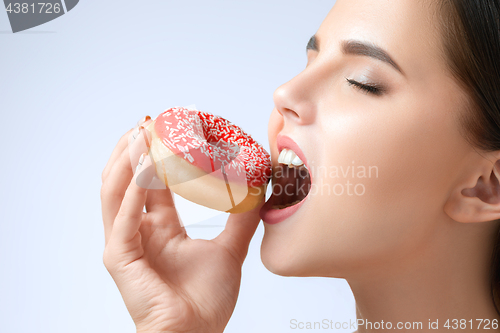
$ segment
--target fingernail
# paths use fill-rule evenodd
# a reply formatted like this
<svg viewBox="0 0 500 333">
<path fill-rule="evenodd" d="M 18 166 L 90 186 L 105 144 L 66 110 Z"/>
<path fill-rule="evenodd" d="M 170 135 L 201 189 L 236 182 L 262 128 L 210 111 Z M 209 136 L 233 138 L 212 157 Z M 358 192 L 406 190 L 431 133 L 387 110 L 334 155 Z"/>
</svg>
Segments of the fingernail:
<svg viewBox="0 0 500 333">
<path fill-rule="evenodd" d="M 146 153 L 143 153 L 140 157 L 138 164 L 136 167 L 136 169 L 134 173 L 135 174 L 141 169 L 146 155 Z"/>
<path fill-rule="evenodd" d="M 140 131 L 142 126 L 138 126 L 140 127 L 136 127 L 132 133 L 133 140 L 137 139 L 138 135 L 139 137 Z"/>
<path fill-rule="evenodd" d="M 145 140 L 146 147 L 149 149 L 150 148 L 150 144 L 148 136 L 146 132 L 146 129 L 142 126 L 140 126 L 139 129 L 139 135 L 142 132 L 144 140 Z"/>
<path fill-rule="evenodd" d="M 152 118 L 148 115 L 147 115 L 137 122 L 137 126 L 139 126 L 143 124 L 147 121 L 151 119 Z"/>
</svg>

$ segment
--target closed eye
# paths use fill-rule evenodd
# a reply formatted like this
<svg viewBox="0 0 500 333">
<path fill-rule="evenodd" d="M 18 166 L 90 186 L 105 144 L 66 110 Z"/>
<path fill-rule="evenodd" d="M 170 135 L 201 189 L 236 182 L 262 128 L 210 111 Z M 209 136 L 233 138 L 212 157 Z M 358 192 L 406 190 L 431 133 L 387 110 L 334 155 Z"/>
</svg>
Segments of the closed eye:
<svg viewBox="0 0 500 333">
<path fill-rule="evenodd" d="M 357 81 L 351 79 L 345 78 L 348 83 L 353 86 L 360 90 L 364 91 L 367 94 L 373 94 L 377 96 L 383 95 L 385 92 L 385 88 L 379 85 L 375 84 L 371 84 L 361 83 Z"/>
</svg>

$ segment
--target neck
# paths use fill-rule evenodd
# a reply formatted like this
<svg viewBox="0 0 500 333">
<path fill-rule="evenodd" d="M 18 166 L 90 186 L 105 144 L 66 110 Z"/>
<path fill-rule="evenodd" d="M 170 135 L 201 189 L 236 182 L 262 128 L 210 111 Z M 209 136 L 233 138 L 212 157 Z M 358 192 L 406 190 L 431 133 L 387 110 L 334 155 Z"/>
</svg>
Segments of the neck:
<svg viewBox="0 0 500 333">
<path fill-rule="evenodd" d="M 356 300 L 358 325 L 358 333 L 389 331 L 388 322 L 396 329 L 398 322 L 403 323 L 402 331 L 418 331 L 449 332 L 456 324 L 461 332 L 495 331 L 492 322 L 495 318 L 500 328 L 500 319 L 491 300 L 490 279 L 491 257 L 496 235 L 498 224 L 494 222 L 467 224 L 448 221 L 429 239 L 418 249 L 407 255 L 401 257 L 395 256 L 389 261 L 366 267 L 357 276 L 355 272 L 347 280 L 350 285 Z M 448 323 L 450 328 L 444 327 Z"/>
</svg>

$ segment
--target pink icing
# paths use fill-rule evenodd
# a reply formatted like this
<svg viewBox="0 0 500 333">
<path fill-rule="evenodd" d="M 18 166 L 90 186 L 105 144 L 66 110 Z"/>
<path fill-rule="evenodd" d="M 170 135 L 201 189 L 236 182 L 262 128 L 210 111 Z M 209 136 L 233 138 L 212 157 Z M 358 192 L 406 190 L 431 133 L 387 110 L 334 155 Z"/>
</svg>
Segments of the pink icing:
<svg viewBox="0 0 500 333">
<path fill-rule="evenodd" d="M 257 187 L 267 183 L 271 176 L 271 169 L 270 156 L 264 148 L 238 126 L 221 117 L 195 110 L 191 110 L 181 107 L 175 107 L 165 111 L 157 117 L 155 124 L 155 130 L 162 143 L 175 154 L 179 156 L 208 173 L 221 170 L 228 174 L 232 172 L 238 174 L 245 172 L 247 185 Z"/>
</svg>

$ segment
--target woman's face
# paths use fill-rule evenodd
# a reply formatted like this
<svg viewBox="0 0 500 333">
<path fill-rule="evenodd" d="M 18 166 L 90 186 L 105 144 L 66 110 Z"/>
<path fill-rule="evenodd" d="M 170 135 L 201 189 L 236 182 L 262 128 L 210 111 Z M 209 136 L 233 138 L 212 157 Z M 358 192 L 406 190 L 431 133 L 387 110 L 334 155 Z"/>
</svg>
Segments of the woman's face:
<svg viewBox="0 0 500 333">
<path fill-rule="evenodd" d="M 456 114 L 463 104 L 464 95 L 450 75 L 445 64 L 437 22 L 437 13 L 430 1 L 400 0 L 381 1 L 365 0 L 338 0 L 316 33 L 316 48 L 308 49 L 306 69 L 277 89 L 274 95 L 275 108 L 269 120 L 269 133 L 273 170 L 277 170 L 280 147 L 289 147 L 288 143 L 277 138 L 282 135 L 291 138 L 304 154 L 311 176 L 311 190 L 296 212 L 283 214 L 262 213 L 265 223 L 267 216 L 273 216 L 274 224 L 266 223 L 261 252 L 263 263 L 272 272 L 282 275 L 347 277 L 363 270 L 382 266 L 412 254 L 430 238 L 440 225 L 436 221 L 448 218 L 443 211 L 443 207 L 472 149 L 460 134 Z M 353 81 L 370 86 L 364 90 Z"/>
</svg>

